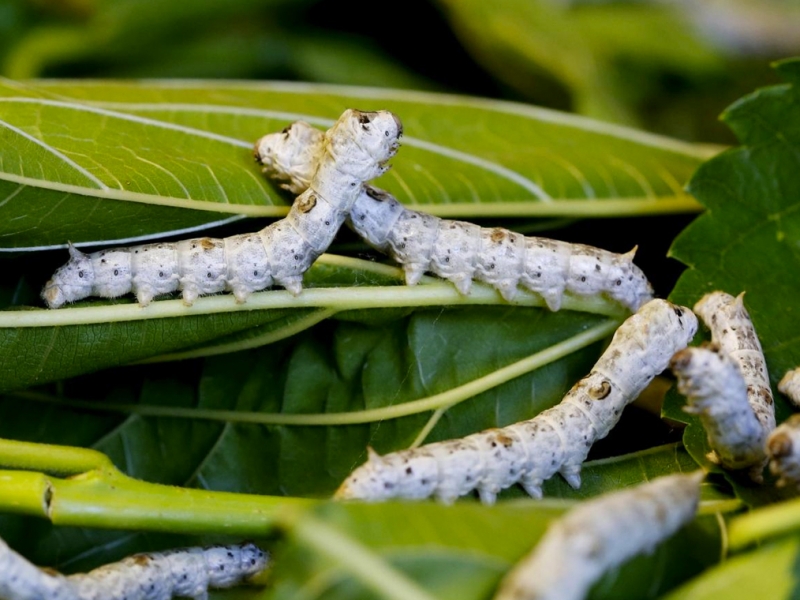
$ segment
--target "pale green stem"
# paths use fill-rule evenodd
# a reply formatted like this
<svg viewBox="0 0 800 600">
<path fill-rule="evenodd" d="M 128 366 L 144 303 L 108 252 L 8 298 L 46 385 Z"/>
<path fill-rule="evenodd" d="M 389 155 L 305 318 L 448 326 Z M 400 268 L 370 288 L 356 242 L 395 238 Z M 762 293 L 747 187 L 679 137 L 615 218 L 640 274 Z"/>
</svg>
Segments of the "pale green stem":
<svg viewBox="0 0 800 600">
<path fill-rule="evenodd" d="M 261 335 L 224 344 L 220 344 L 193 349 L 188 351 L 165 354 L 138 361 L 132 364 L 142 364 L 177 361 L 224 354 L 261 347 L 285 339 L 303 331 L 334 315 L 338 311 L 331 309 L 319 309 L 304 317 L 296 320 L 286 326 L 269 331 Z"/>
<path fill-rule="evenodd" d="M 720 563 L 724 562 L 727 558 L 729 548 L 728 529 L 724 518 L 721 511 L 715 514 L 720 533 Z"/>
<path fill-rule="evenodd" d="M 291 533 L 299 543 L 334 561 L 382 598 L 389 600 L 436 600 L 431 595 L 409 578 L 388 564 L 373 551 L 367 549 L 353 539 L 324 522 L 305 513 L 301 518 L 291 525 Z"/>
<path fill-rule="evenodd" d="M 252 310 L 321 307 L 335 310 L 408 307 L 490 305 L 506 304 L 495 290 L 483 285 L 475 285 L 468 296 L 461 296 L 449 282 L 415 286 L 383 286 L 305 289 L 297 298 L 286 291 L 267 291 L 252 295 L 246 304 L 237 304 L 230 295 L 211 296 L 200 298 L 189 308 L 180 300 L 157 301 L 144 308 L 136 304 L 67 308 L 52 310 L 0 311 L 0 328 L 43 327 L 95 324 L 238 312 Z M 564 294 L 562 309 L 619 317 L 624 311 L 614 303 L 599 297 L 578 297 Z M 538 294 L 520 291 L 512 305 L 540 307 L 547 306 Z"/>
<path fill-rule="evenodd" d="M 371 273 L 392 278 L 402 282 L 405 278 L 404 271 L 399 267 L 382 263 L 334 254 L 323 254 L 316 260 L 315 265 L 323 265 Z M 419 281 L 422 283 L 430 283 L 441 282 L 441 279 L 426 275 Z"/>
<path fill-rule="evenodd" d="M 409 447 L 410 448 L 417 448 L 422 444 L 443 415 L 452 405 L 447 405 L 449 406 L 440 407 L 433 413 L 417 436 Z"/>
<path fill-rule="evenodd" d="M 732 551 L 738 550 L 767 538 L 790 533 L 800 530 L 800 498 L 756 509 L 732 520 L 728 528 L 729 536 L 729 546 Z"/>
<path fill-rule="evenodd" d="M 35 392 L 17 392 L 12 395 L 35 401 L 52 403 L 64 406 L 107 412 L 119 412 L 136 415 L 279 425 L 318 426 L 345 425 L 377 422 L 449 407 L 529 372 L 556 361 L 606 337 L 616 330 L 620 322 L 616 320 L 607 320 L 581 333 L 491 373 L 439 394 L 401 404 L 366 410 L 334 413 L 297 414 L 275 413 L 249 413 L 236 411 L 137 404 L 103 404 L 92 402 L 69 400 L 60 400 Z"/>
<path fill-rule="evenodd" d="M 0 467 L 28 470 L 44 471 L 49 473 L 65 475 L 74 475 L 97 469 L 113 467 L 112 463 L 106 455 L 93 449 L 0 439 Z"/>
<path fill-rule="evenodd" d="M 247 536 L 263 536 L 279 526 L 296 521 L 294 513 L 317 502 L 312 500 L 210 491 L 149 483 L 128 477 L 116 469 L 105 455 L 90 449 L 0 440 L 0 466 L 16 470 L 0 470 L 0 510 L 46 518 L 57 525 L 139 530 L 194 534 L 225 534 Z M 30 468 L 48 472 L 72 473 L 71 477 L 65 479 L 25 470 Z"/>
<path fill-rule="evenodd" d="M 531 201 L 488 203 L 453 203 L 445 204 L 405 205 L 409 210 L 420 210 L 443 218 L 461 218 L 548 217 L 582 218 L 597 217 L 620 217 L 701 212 L 704 208 L 689 194 L 678 194 L 670 196 L 633 198 L 595 199 L 556 199 L 549 203 Z"/>
</svg>

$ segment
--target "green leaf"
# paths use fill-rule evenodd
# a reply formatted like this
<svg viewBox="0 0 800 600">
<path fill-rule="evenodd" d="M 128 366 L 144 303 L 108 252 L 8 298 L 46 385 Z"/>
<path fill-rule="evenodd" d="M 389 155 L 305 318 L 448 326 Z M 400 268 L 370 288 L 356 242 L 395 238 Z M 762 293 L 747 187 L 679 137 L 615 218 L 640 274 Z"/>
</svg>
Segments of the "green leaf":
<svg viewBox="0 0 800 600">
<path fill-rule="evenodd" d="M 550 78 L 562 85 L 571 96 L 577 112 L 597 118 L 629 124 L 636 123 L 633 104 L 646 92 L 648 82 L 633 66 L 639 66 L 640 71 L 651 71 L 660 67 L 679 72 L 707 72 L 721 63 L 708 40 L 698 35 L 680 9 L 656 3 L 600 3 L 586 2 L 563 5 L 547 0 L 509 0 L 489 4 L 475 0 L 440 0 L 446 15 L 465 46 L 490 73 L 515 90 L 540 102 Z"/>
<path fill-rule="evenodd" d="M 28 440 L 85 445 L 92 442 L 71 437 L 101 418 L 91 429 L 114 428 L 99 447 L 130 475 L 165 483 L 182 484 L 190 480 L 209 488 L 272 494 L 329 496 L 363 457 L 368 444 L 383 452 L 410 446 L 425 428 L 428 441 L 459 436 L 528 418 L 559 401 L 567 388 L 588 370 L 598 353 L 597 345 L 617 323 L 599 317 L 507 307 L 418 310 L 408 317 L 378 325 L 348 321 L 324 323 L 304 334 L 263 349 L 210 358 L 199 376 L 191 363 L 172 367 L 185 375 L 176 382 L 162 375 L 139 390 L 139 371 L 94 376 L 67 386 L 60 396 L 25 393 L 15 395 L 38 403 L 9 400 L 7 421 L 15 426 L 2 434 Z M 167 438 L 185 446 L 180 455 L 165 451 Z M 71 418 L 77 423 L 52 439 L 58 425 Z M 40 401 L 53 413 L 53 428 L 46 425 Z M 152 461 L 152 470 L 132 468 L 132 461 Z M 535 359 L 560 344 L 563 351 L 549 358 Z M 108 412 L 131 416 L 121 426 Z M 155 365 L 154 374 L 171 372 L 171 366 Z M 100 382 L 110 378 L 105 394 Z M 33 428 L 24 426 L 28 418 L 37 424 Z"/>
<path fill-rule="evenodd" d="M 725 598 L 732 600 L 759 598 L 768 598 L 776 600 L 796 598 L 800 577 L 798 566 L 800 559 L 800 537 L 792 538 L 773 543 L 748 553 L 734 557 L 711 569 L 667 596 L 665 600 L 697 600 Z"/>
<path fill-rule="evenodd" d="M 315 569 L 314 578 L 326 579 L 325 570 L 320 564 L 330 554 L 331 534 L 339 538 L 334 545 L 341 543 L 367 546 L 366 556 L 358 556 L 342 547 L 340 554 L 347 557 L 339 572 L 342 577 L 354 572 L 359 578 L 370 561 L 382 562 L 387 556 L 395 566 L 414 575 L 421 565 L 411 554 L 430 558 L 439 567 L 452 563 L 455 571 L 438 568 L 429 574 L 423 584 L 436 590 L 436 597 L 451 597 L 447 590 L 459 589 L 463 582 L 458 574 L 472 563 L 477 569 L 474 581 L 483 587 L 493 586 L 510 564 L 533 545 L 549 521 L 571 505 L 563 502 L 529 500 L 486 507 L 468 501 L 449 508 L 432 502 L 380 505 L 327 503 L 313 514 L 303 513 L 287 530 L 291 539 L 298 539 L 303 553 L 310 548 L 312 553 L 303 560 L 304 569 Z M 55 565 L 67 570 L 86 569 L 133 551 L 197 542 L 191 539 L 115 532 L 96 532 L 65 528 L 52 529 L 35 522 L 4 519 L 0 524 L 4 537 L 39 564 Z M 657 592 L 672 587 L 715 559 L 719 545 L 716 522 L 701 519 L 651 557 L 642 557 L 607 576 L 596 589 L 595 597 L 634 597 L 648 589 L 641 597 L 654 597 Z M 625 485 L 634 485 L 666 473 L 684 471 L 682 451 L 674 445 L 615 459 L 586 464 L 589 484 L 595 494 L 617 488 L 620 482 L 615 475 L 626 471 Z M 278 546 L 276 571 L 279 579 L 296 576 L 291 558 Z M 140 462 L 128 465 L 131 471 L 160 472 L 156 462 Z M 143 446 L 130 446 L 125 456 L 142 454 Z M 242 590 L 243 597 L 260 597 L 259 592 Z M 41 543 L 34 547 L 29 544 L 33 531 Z M 168 445 L 161 450 L 169 456 L 173 451 Z M 171 394 L 181 396 L 181 390 L 173 387 Z M 512 534 L 513 523 L 519 525 Z M 124 517 L 118 522 L 124 526 Z"/>
<path fill-rule="evenodd" d="M 313 524 L 307 521 L 292 534 L 288 547 L 280 549 L 273 592 L 252 597 L 276 599 L 302 596 L 309 598 L 392 598 L 390 585 L 365 587 L 360 565 L 350 558 L 343 545 L 356 542 L 369 559 L 417 584 L 432 597 L 442 600 L 449 598 L 481 599 L 490 597 L 505 572 L 531 549 L 553 519 L 559 516 L 568 504 L 527 500 L 504 503 L 492 508 L 462 502 L 450 508 L 430 503 L 343 504 L 328 504 L 318 507 Z M 654 598 L 696 574 L 717 560 L 720 540 L 715 519 L 705 518 L 696 521 L 649 556 L 640 556 L 604 576 L 593 589 L 592 598 Z M 626 484 L 634 485 L 650 478 L 681 469 L 675 446 L 618 458 L 612 466 L 608 462 L 587 463 L 586 470 L 595 494 L 620 487 L 617 475 L 624 471 Z M 333 552 L 324 552 L 321 538 L 331 535 Z"/>
<path fill-rule="evenodd" d="M 126 298 L 117 302 L 86 302 L 79 308 L 54 310 L 30 309 L 0 311 L 0 391 L 12 390 L 159 356 L 168 360 L 244 349 L 274 342 L 311 326 L 338 310 L 371 309 L 423 306 L 504 304 L 497 293 L 485 286 L 477 286 L 469 296 L 461 296 L 450 283 L 436 282 L 413 287 L 399 285 L 402 275 L 399 269 L 360 260 L 327 256 L 320 258 L 306 276 L 307 289 L 297 298 L 285 291 L 267 291 L 252 295 L 245 304 L 237 304 L 230 295 L 203 297 L 187 308 L 180 300 L 158 301 L 143 309 Z M 565 297 L 565 315 L 572 309 L 620 316 L 620 308 L 608 300 Z M 520 306 L 543 306 L 543 300 L 535 294 L 525 293 L 514 303 Z M 349 313 L 351 319 L 358 319 L 358 313 Z M 606 326 L 604 337 L 612 331 Z M 579 316 L 574 322 L 583 323 Z"/>
<path fill-rule="evenodd" d="M 800 217 L 796 210 L 800 187 L 796 174 L 800 168 L 800 95 L 795 85 L 780 85 L 759 90 L 737 102 L 724 113 L 722 118 L 737 134 L 743 146 L 726 151 L 703 165 L 691 180 L 689 189 L 707 209 L 674 242 L 670 254 L 691 267 L 681 276 L 670 299 L 690 307 L 707 292 L 720 289 L 735 295 L 746 291 L 745 303 L 762 343 L 775 396 L 778 422 L 784 420 L 792 410 L 774 387 L 786 371 L 800 364 L 800 316 L 795 309 L 800 287 L 796 279 L 787 275 L 800 266 Z M 732 479 L 741 497 L 749 503 L 759 504 L 776 499 L 771 488 L 754 489 Z M 689 426 L 685 443 L 696 458 L 705 453 L 705 437 Z M 790 76 L 797 71 L 797 60 L 782 64 L 779 71 Z"/>
<path fill-rule="evenodd" d="M 377 182 L 404 202 L 445 216 L 565 216 L 647 214 L 692 210 L 696 207 L 681 187 L 707 153 L 705 149 L 669 139 L 528 106 L 456 96 L 302 84 L 134 83 L 43 81 L 25 84 L 0 81 L 0 178 L 0 237 L 5 248 L 35 247 L 146 236 L 215 222 L 232 214 L 256 216 L 283 216 L 288 204 L 262 176 L 252 160 L 251 147 L 257 138 L 299 118 L 326 127 L 348 106 L 392 109 L 404 120 L 406 136 L 393 170 Z"/>
</svg>

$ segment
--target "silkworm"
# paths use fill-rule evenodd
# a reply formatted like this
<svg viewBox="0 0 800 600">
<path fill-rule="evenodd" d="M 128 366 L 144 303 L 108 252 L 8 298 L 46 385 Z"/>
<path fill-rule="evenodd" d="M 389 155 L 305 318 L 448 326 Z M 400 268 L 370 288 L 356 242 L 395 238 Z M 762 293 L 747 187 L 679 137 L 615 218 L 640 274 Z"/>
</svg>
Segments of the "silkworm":
<svg viewBox="0 0 800 600">
<path fill-rule="evenodd" d="M 550 525 L 545 534 L 531 553 L 520 561 L 504 578 L 494 600 L 579 600 L 586 597 L 591 586 L 607 571 L 640 554 L 649 553 L 693 518 L 697 510 L 703 472 L 690 474 L 678 474 L 661 477 L 650 482 L 628 489 L 607 494 L 584 502 Z"/>
<path fill-rule="evenodd" d="M 766 448 L 767 454 L 770 461 L 770 472 L 778 477 L 777 486 L 782 487 L 790 485 L 800 489 L 800 414 L 794 414 L 774 430 L 767 439 Z"/>
<path fill-rule="evenodd" d="M 494 286 L 507 301 L 513 300 L 520 286 L 541 295 L 549 308 L 554 311 L 559 310 L 565 290 L 580 296 L 606 295 L 634 311 L 653 297 L 653 290 L 644 274 L 633 262 L 635 249 L 623 255 L 593 247 L 536 237 L 528 237 L 500 228 L 483 228 L 467 222 L 443 219 L 421 212 L 407 209 L 388 192 L 366 185 L 353 205 L 348 225 L 371 246 L 387 254 L 404 268 L 407 285 L 415 285 L 427 270 L 452 282 L 461 294 L 469 294 L 474 279 Z M 285 134 L 271 134 L 264 137 L 255 145 L 267 176 L 282 182 L 283 187 L 295 193 L 304 190 L 310 183 L 316 164 L 310 160 L 319 153 L 314 149 L 323 143 L 322 133 L 301 120 L 287 127 Z"/>
<path fill-rule="evenodd" d="M 697 319 L 689 309 L 657 299 L 646 304 L 619 327 L 609 345 L 589 374 L 576 384 L 559 404 L 526 421 L 470 435 L 465 438 L 434 443 L 381 456 L 369 448 L 369 458 L 344 481 L 335 494 L 335 498 L 377 501 L 393 498 L 419 499 L 433 496 L 445 503 L 451 503 L 458 497 L 477 489 L 482 502 L 492 504 L 500 490 L 519 482 L 532 497 L 540 498 L 542 482 L 559 472 L 574 489 L 580 487 L 580 468 L 594 442 L 606 436 L 619 419 L 624 407 L 637 397 L 652 379 L 666 368 L 673 354 L 686 346 L 696 332 Z"/>
<path fill-rule="evenodd" d="M 713 342 L 732 358 L 738 367 L 746 383 L 748 400 L 763 430 L 763 436 L 767 437 L 774 429 L 776 424 L 774 402 L 762 348 L 751 319 L 743 303 L 743 293 L 736 297 L 721 291 L 716 291 L 705 295 L 696 303 L 694 310 L 710 330 Z"/>
<path fill-rule="evenodd" d="M 778 384 L 778 390 L 788 398 L 796 408 L 800 408 L 800 368 L 796 368 L 785 373 L 785 374 Z"/>
<path fill-rule="evenodd" d="M 9 600 L 167 600 L 175 596 L 192 598 L 196 600 L 207 600 L 209 588 L 226 588 L 243 583 L 266 568 L 270 556 L 252 543 L 186 548 L 164 552 L 136 554 L 116 563 L 105 565 L 88 573 L 65 576 L 53 571 L 39 569 L 13 550 L 0 538 L 0 597 Z"/>
<path fill-rule="evenodd" d="M 707 458 L 727 469 L 735 470 L 751 467 L 751 477 L 758 481 L 762 480 L 761 474 L 766 463 L 764 447 L 766 436 L 761 425 L 748 401 L 747 386 L 739 369 L 731 357 L 714 344 L 704 347 L 693 347 L 684 349 L 674 355 L 669 364 L 678 379 L 678 390 L 688 398 L 688 405 L 683 409 L 689 413 L 698 415 L 707 435 L 712 451 Z"/>
<path fill-rule="evenodd" d="M 70 246 L 70 261 L 56 272 L 43 288 L 42 297 L 50 308 L 58 308 L 66 303 L 92 296 L 112 298 L 133 292 L 141 306 L 147 306 L 156 296 L 181 290 L 184 304 L 190 305 L 201 295 L 231 290 L 237 302 L 244 302 L 250 293 L 279 284 L 295 295 L 301 292 L 303 274 L 330 244 L 360 192 L 362 183 L 385 172 L 389 168 L 385 163 L 396 153 L 402 128 L 399 120 L 389 111 L 367 112 L 347 110 L 330 130 L 322 135 L 316 158 L 317 167 L 308 187 L 294 202 L 287 217 L 272 224 L 259 231 L 221 239 L 203 238 L 111 249 L 85 254 Z"/>
</svg>

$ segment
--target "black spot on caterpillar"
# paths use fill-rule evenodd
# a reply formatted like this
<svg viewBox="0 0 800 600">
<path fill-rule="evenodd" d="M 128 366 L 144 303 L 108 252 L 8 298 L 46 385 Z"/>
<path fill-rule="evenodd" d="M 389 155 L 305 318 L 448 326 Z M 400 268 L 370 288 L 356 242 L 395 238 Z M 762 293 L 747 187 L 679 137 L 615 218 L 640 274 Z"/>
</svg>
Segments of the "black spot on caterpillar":
<svg viewBox="0 0 800 600">
<path fill-rule="evenodd" d="M 678 379 L 678 389 L 690 401 L 684 411 L 698 415 L 706 432 L 712 451 L 708 458 L 727 469 L 740 469 L 751 467 L 750 477 L 759 482 L 763 479 L 761 474 L 766 463 L 764 447 L 766 436 L 748 400 L 746 383 L 735 361 L 713 344 L 706 347 L 687 348 L 675 354 L 670 362 L 670 366 Z"/>
<path fill-rule="evenodd" d="M 48 570 L 40 570 L 11 549 L 0 538 L 0 596 L 5 600 L 168 600 L 174 596 L 192 598 L 196 600 L 207 600 L 209 588 L 227 588 L 241 583 L 265 569 L 269 559 L 268 554 L 252 543 L 219 546 L 187 548 L 157 553 L 136 554 L 116 563 L 103 566 L 88 573 L 67 576 Z"/>
<path fill-rule="evenodd" d="M 620 326 L 608 347 L 589 374 L 572 387 L 560 404 L 541 413 L 532 419 L 498 429 L 492 429 L 455 440 L 434 443 L 381 456 L 370 449 L 368 461 L 353 472 L 336 492 L 336 498 L 378 501 L 393 498 L 421 499 L 434 495 L 442 502 L 449 503 L 476 488 L 483 503 L 492 504 L 499 491 L 519 482 L 532 497 L 541 497 L 541 483 L 559 472 L 574 489 L 580 487 L 580 469 L 593 443 L 606 436 L 618 421 L 625 406 L 635 399 L 654 377 L 666 368 L 673 354 L 687 345 L 697 330 L 697 321 L 691 310 L 657 299 L 646 304 Z"/>
<path fill-rule="evenodd" d="M 314 157 L 318 167 L 307 190 L 296 199 L 287 217 L 257 232 L 220 239 L 203 238 L 105 250 L 86 255 L 70 246 L 70 261 L 55 272 L 41 294 L 50 309 L 91 296 L 111 298 L 134 292 L 141 306 L 147 306 L 155 296 L 181 290 L 184 302 L 189 306 L 201 295 L 231 290 L 238 302 L 244 302 L 249 294 L 277 283 L 296 295 L 302 290 L 302 275 L 328 247 L 359 194 L 360 187 L 364 182 L 385 172 L 388 168 L 385 163 L 396 153 L 402 128 L 398 119 L 388 111 L 368 113 L 348 109 L 330 130 L 321 135 L 322 157 Z M 366 132 L 361 125 L 363 118 L 368 118 L 374 127 Z"/>
<path fill-rule="evenodd" d="M 580 600 L 586 597 L 591 586 L 605 572 L 642 553 L 648 553 L 692 519 L 697 510 L 703 473 L 697 472 L 692 474 L 678 474 L 661 477 L 653 481 L 586 501 L 552 523 L 533 551 L 516 565 L 504 579 L 494 600 Z"/>
<path fill-rule="evenodd" d="M 354 231 L 375 248 L 387 254 L 404 267 L 407 285 L 415 285 L 428 270 L 452 282 L 462 294 L 468 294 L 473 280 L 485 282 L 495 287 L 507 301 L 513 300 L 520 286 L 541 294 L 551 310 L 559 310 L 565 290 L 580 296 L 605 294 L 634 311 L 653 297 L 653 290 L 643 273 L 633 262 L 634 250 L 625 254 L 616 254 L 595 247 L 521 235 L 501 228 L 483 228 L 467 222 L 443 219 L 407 209 L 386 191 L 365 185 L 352 207 L 348 223 Z M 308 187 L 317 164 L 312 158 L 322 156 L 323 134 L 306 123 L 298 120 L 282 134 L 270 134 L 260 139 L 255 148 L 266 174 L 294 193 L 300 193 Z"/>
</svg>

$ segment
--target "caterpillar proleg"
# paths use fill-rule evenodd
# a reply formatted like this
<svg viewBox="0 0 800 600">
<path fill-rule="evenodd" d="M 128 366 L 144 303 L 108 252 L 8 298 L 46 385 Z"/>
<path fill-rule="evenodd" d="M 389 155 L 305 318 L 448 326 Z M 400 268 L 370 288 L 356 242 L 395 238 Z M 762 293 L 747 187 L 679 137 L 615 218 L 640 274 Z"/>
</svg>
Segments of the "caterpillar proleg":
<svg viewBox="0 0 800 600">
<path fill-rule="evenodd" d="M 669 475 L 632 488 L 604 495 L 582 503 L 563 517 L 552 523 L 533 551 L 513 568 L 503 580 L 494 600 L 580 600 L 585 598 L 592 584 L 608 570 L 639 554 L 649 553 L 693 518 L 699 505 L 700 486 L 704 473 Z"/>
<path fill-rule="evenodd" d="M 462 294 L 468 294 L 474 279 L 495 287 L 506 300 L 512 301 L 520 286 L 541 294 L 551 311 L 559 310 L 565 290 L 581 296 L 605 294 L 634 311 L 653 297 L 653 290 L 643 273 L 633 262 L 635 249 L 625 254 L 617 254 L 589 246 L 535 237 L 526 237 L 502 228 L 483 228 L 467 222 L 443 219 L 406 208 L 387 192 L 365 185 L 352 208 L 348 223 L 356 233 L 375 248 L 387 254 L 404 267 L 407 285 L 415 285 L 428 270 L 452 282 Z M 256 151 L 268 176 L 282 182 L 283 187 L 298 194 L 310 184 L 316 164 L 312 159 L 319 156 L 324 146 L 323 133 L 299 120 L 289 126 L 283 133 L 264 136 L 256 143 Z"/>
<path fill-rule="evenodd" d="M 750 475 L 756 481 L 762 481 L 761 474 L 766 463 L 764 447 L 766 435 L 748 400 L 746 383 L 738 367 L 728 355 L 713 344 L 706 347 L 693 347 L 684 349 L 674 355 L 669 365 L 678 379 L 678 390 L 688 398 L 688 405 L 683 409 L 687 412 L 698 415 L 705 430 L 712 450 L 709 459 L 725 468 L 734 470 L 752 467 Z"/>
<path fill-rule="evenodd" d="M 309 187 L 294 202 L 287 217 L 257 232 L 220 239 L 203 238 L 105 250 L 87 255 L 70 246 L 70 261 L 57 270 L 41 294 L 50 309 L 91 296 L 111 298 L 134 292 L 141 306 L 147 306 L 155 296 L 181 290 L 184 303 L 190 305 L 201 295 L 231 290 L 238 302 L 244 302 L 250 293 L 278 284 L 296 295 L 302 290 L 302 275 L 329 245 L 361 191 L 364 182 L 385 172 L 388 168 L 385 163 L 396 153 L 402 128 L 399 120 L 389 111 L 367 112 L 347 110 L 330 130 L 321 135 L 320 149 L 315 157 L 317 167 L 309 181 Z"/>
<path fill-rule="evenodd" d="M 686 346 L 696 332 L 697 319 L 689 309 L 656 298 L 646 304 L 620 326 L 608 347 L 589 374 L 572 387 L 561 403 L 530 419 L 503 428 L 484 431 L 460 439 L 434 443 L 381 456 L 370 449 L 368 461 L 353 472 L 342 484 L 336 493 L 335 498 L 378 501 L 394 498 L 420 499 L 433 496 L 445 503 L 451 503 L 458 497 L 477 489 L 482 502 L 492 504 L 500 490 L 519 482 L 532 497 L 542 497 L 541 484 L 559 471 L 572 487 L 579 488 L 581 466 L 594 442 L 606 436 L 619 419 L 624 407 L 637 397 L 653 378 L 666 368 L 673 354 Z"/>
<path fill-rule="evenodd" d="M 788 398 L 796 408 L 800 408 L 800 367 L 799 367 L 785 373 L 785 374 L 778 384 L 778 390 Z"/>
<path fill-rule="evenodd" d="M 790 485 L 800 488 L 800 414 L 794 414 L 774 430 L 767 439 L 766 449 L 770 462 L 770 470 L 772 474 L 778 477 L 777 486 L 782 487 Z"/>
<path fill-rule="evenodd" d="M 736 297 L 721 291 L 716 291 L 705 295 L 696 303 L 694 310 L 710 330 L 713 342 L 732 358 L 738 367 L 746 383 L 748 400 L 763 430 L 763 438 L 767 437 L 775 428 L 776 423 L 773 397 L 762 348 L 751 319 L 743 303 L 743 293 Z"/>
<path fill-rule="evenodd" d="M 68 576 L 40 569 L 12 550 L 0 538 L 0 599 L 12 600 L 169 600 L 174 596 L 192 598 L 196 600 L 207 600 L 209 588 L 227 588 L 243 583 L 266 568 L 269 558 L 268 554 L 252 543 L 205 547 L 194 547 L 156 553 L 136 554 L 116 563 L 103 566 L 88 573 Z"/>
</svg>

